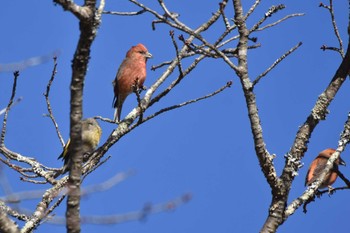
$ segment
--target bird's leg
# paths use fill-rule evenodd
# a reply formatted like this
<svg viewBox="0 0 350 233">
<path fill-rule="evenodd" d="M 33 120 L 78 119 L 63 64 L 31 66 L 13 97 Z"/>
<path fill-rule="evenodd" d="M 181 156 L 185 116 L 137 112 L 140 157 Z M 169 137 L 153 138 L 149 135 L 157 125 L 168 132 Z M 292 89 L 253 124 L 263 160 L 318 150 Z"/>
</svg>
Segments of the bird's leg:
<svg viewBox="0 0 350 233">
<path fill-rule="evenodd" d="M 140 109 L 140 114 L 138 123 L 141 123 L 143 119 L 143 111 L 144 111 L 141 104 L 141 99 L 140 94 L 142 90 L 145 87 L 143 86 L 140 88 L 138 84 L 139 79 L 137 78 L 136 77 L 134 84 L 132 86 L 133 91 L 136 95 L 139 109 Z"/>
<path fill-rule="evenodd" d="M 333 188 L 330 184 L 328 187 L 328 194 L 329 196 L 333 194 L 335 192 L 335 188 Z"/>
<path fill-rule="evenodd" d="M 140 87 L 139 88 L 139 92 L 140 94 L 143 90 L 147 90 L 147 87 L 143 85 Z"/>
<path fill-rule="evenodd" d="M 139 85 L 139 78 L 136 78 L 133 85 L 132 86 L 133 92 L 138 92 L 140 94 L 143 90 L 147 90 L 147 87 L 143 85 Z"/>
<path fill-rule="evenodd" d="M 139 87 L 139 78 L 136 78 L 134 81 L 133 86 L 132 84 L 132 88 L 133 92 L 137 93 L 135 92 L 139 92 L 140 88 Z"/>
<path fill-rule="evenodd" d="M 319 198 L 323 195 L 322 194 L 320 191 L 321 190 L 316 190 L 315 195 L 318 199 Z"/>
</svg>

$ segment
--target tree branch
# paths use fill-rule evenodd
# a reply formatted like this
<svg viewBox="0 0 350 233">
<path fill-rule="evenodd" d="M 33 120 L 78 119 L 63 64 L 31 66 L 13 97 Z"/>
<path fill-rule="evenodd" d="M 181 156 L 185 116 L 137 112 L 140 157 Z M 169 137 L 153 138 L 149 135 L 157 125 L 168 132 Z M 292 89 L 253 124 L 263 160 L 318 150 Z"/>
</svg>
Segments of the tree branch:
<svg viewBox="0 0 350 233">
<path fill-rule="evenodd" d="M 261 231 L 262 232 L 275 232 L 277 229 L 285 220 L 284 214 L 289 212 L 285 212 L 285 207 L 287 204 L 289 192 L 293 181 L 300 167 L 302 157 L 303 157 L 307 149 L 307 145 L 313 131 L 320 121 L 325 119 L 328 112 L 327 107 L 329 106 L 341 87 L 350 71 L 350 40 L 349 40 L 346 54 L 343 60 L 325 91 L 319 96 L 310 114 L 302 126 L 300 126 L 295 138 L 294 142 L 290 150 L 287 154 L 286 159 L 285 166 L 280 177 L 283 181 L 283 186 L 282 195 L 274 197 L 270 206 L 270 210 L 269 215 Z M 306 195 L 312 195 L 310 193 Z"/>
<path fill-rule="evenodd" d="M 325 8 L 326 10 L 327 8 L 329 12 L 331 17 L 331 20 L 334 32 L 339 44 L 339 49 L 338 47 L 335 51 L 339 52 L 339 53 L 343 59 L 344 58 L 343 43 L 338 29 L 337 24 L 335 20 L 335 17 L 333 4 L 333 0 L 329 0 L 329 6 L 324 5 L 322 2 L 321 2 L 319 6 Z"/>
<path fill-rule="evenodd" d="M 49 98 L 49 95 L 52 83 L 54 79 L 57 72 L 57 57 L 55 57 L 53 58 L 54 62 L 54 65 L 51 77 L 47 85 L 46 91 L 44 94 L 46 100 L 47 108 L 49 114 L 45 116 L 47 116 L 50 118 L 56 130 L 56 132 L 62 146 L 63 148 L 65 145 L 65 144 L 62 136 L 59 130 L 58 125 L 54 117 L 51 106 Z"/>
<path fill-rule="evenodd" d="M 96 11 L 96 0 L 84 0 L 84 6 L 79 6 L 70 0 L 53 0 L 59 4 L 66 10 L 68 10 L 72 13 L 79 19 L 80 31 L 79 41 L 75 52 L 72 64 L 72 76 L 70 88 L 71 89 L 70 112 L 70 142 L 72 148 L 70 162 L 71 160 L 68 186 L 69 190 L 67 201 L 67 209 L 66 213 L 67 225 L 67 231 L 73 233 L 80 232 L 80 215 L 79 211 L 80 207 L 80 189 L 82 170 L 83 157 L 82 150 L 82 140 L 81 136 L 82 128 L 81 124 L 82 114 L 83 87 L 90 57 L 90 52 L 91 46 L 96 36 L 97 30 L 101 21 L 101 17 L 104 7 L 105 1 L 101 0 L 98 8 Z"/>
<path fill-rule="evenodd" d="M 14 79 L 11 96 L 8 104 L 5 111 L 3 122 L 3 124 L 0 137 L 0 147 L 3 147 L 4 145 L 5 136 L 6 132 L 7 120 L 8 114 L 10 110 L 12 103 L 13 105 L 13 100 L 15 96 L 17 83 L 17 80 L 19 76 L 19 71 L 15 71 L 14 74 Z"/>
<path fill-rule="evenodd" d="M 277 190 L 281 186 L 280 181 L 277 176 L 277 174 L 273 164 L 273 156 L 271 156 L 267 150 L 263 137 L 260 116 L 259 118 L 255 95 L 253 92 L 252 87 L 252 83 L 249 78 L 248 74 L 247 57 L 248 41 L 249 31 L 246 26 L 244 19 L 243 11 L 242 6 L 240 0 L 233 0 L 235 15 L 235 22 L 238 28 L 239 36 L 239 42 L 237 47 L 238 51 L 238 68 L 236 71 L 237 76 L 240 78 L 241 84 L 243 89 L 247 107 L 254 142 L 256 154 L 261 168 L 265 177 L 273 192 Z"/>
<path fill-rule="evenodd" d="M 289 55 L 292 53 L 302 45 L 302 42 L 299 42 L 298 44 L 285 53 L 280 57 L 266 70 L 262 73 L 252 82 L 253 88 L 260 80 L 262 78 L 265 76 L 274 68 Z"/>
<path fill-rule="evenodd" d="M 0 212 L 0 232 L 5 233 L 18 233 L 20 232 L 18 226 L 14 221 L 9 218 L 5 212 L 1 211 Z"/>
<path fill-rule="evenodd" d="M 139 10 L 141 11 L 133 12 L 123 12 L 107 11 L 103 11 L 103 14 L 117 15 L 120 16 L 133 16 L 142 14 L 146 12 L 145 10 Z"/>
</svg>

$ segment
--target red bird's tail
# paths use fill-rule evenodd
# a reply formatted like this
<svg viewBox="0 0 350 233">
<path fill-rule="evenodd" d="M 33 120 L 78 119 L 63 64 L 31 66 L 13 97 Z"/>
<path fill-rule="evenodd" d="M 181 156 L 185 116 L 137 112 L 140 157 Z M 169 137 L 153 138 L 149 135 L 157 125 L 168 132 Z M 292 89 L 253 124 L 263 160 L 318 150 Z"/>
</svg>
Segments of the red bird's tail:
<svg viewBox="0 0 350 233">
<path fill-rule="evenodd" d="M 114 116 L 114 121 L 118 123 L 120 122 L 121 110 L 121 105 L 120 107 L 116 107 L 115 109 Z"/>
<path fill-rule="evenodd" d="M 119 97 L 120 98 L 115 97 L 113 103 L 114 103 L 113 106 L 115 108 L 114 117 L 114 121 L 118 123 L 120 122 L 122 107 L 124 101 L 123 99 Z"/>
</svg>

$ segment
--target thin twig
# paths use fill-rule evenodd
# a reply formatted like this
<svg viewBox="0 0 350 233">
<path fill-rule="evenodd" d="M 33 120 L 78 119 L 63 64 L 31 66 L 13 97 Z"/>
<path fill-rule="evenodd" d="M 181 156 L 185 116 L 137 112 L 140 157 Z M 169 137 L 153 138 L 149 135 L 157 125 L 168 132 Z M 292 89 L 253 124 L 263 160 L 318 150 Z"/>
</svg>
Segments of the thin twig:
<svg viewBox="0 0 350 233">
<path fill-rule="evenodd" d="M 279 20 L 277 20 L 277 21 L 262 27 L 257 28 L 253 31 L 261 31 L 271 27 L 275 26 L 280 23 L 288 19 L 294 17 L 303 16 L 306 14 L 302 13 L 293 13 L 295 14 L 291 14 L 286 16 Z"/>
<path fill-rule="evenodd" d="M 209 98 L 218 94 L 226 89 L 226 88 L 231 87 L 232 83 L 232 81 L 228 81 L 224 86 L 217 90 L 211 93 L 201 97 L 184 102 L 180 104 L 175 105 L 164 108 L 153 114 L 143 119 L 142 123 L 143 123 L 161 114 L 171 110 L 186 106 L 186 105 L 198 102 L 199 101 Z M 139 125 L 139 122 L 138 124 L 134 124 L 131 128 L 131 129 Z"/>
<path fill-rule="evenodd" d="M 348 189 L 349 187 L 350 189 L 350 183 L 349 179 L 348 179 L 338 170 L 337 169 L 337 173 L 340 178 L 346 183 Z"/>
<path fill-rule="evenodd" d="M 224 41 L 217 46 L 218 48 L 223 46 L 229 43 L 230 42 L 231 42 L 235 40 L 239 39 L 239 35 L 236 35 Z"/>
<path fill-rule="evenodd" d="M 335 51 L 339 52 L 339 53 L 343 59 L 345 55 L 344 56 L 343 43 L 339 32 L 335 18 L 333 3 L 333 0 L 329 0 L 330 5 L 328 6 L 327 6 L 322 3 L 321 2 L 319 6 L 324 8 L 328 10 L 330 14 L 333 28 L 335 34 L 339 44 L 339 48 L 337 49 L 332 49 Z"/>
<path fill-rule="evenodd" d="M 88 166 L 91 164 L 90 160 L 91 161 L 95 160 L 95 158 L 92 154 L 89 158 L 89 160 L 85 163 L 84 168 L 87 167 L 92 167 L 89 169 L 87 169 L 85 173 L 83 171 L 83 179 L 85 179 L 88 175 L 94 171 L 99 167 L 108 161 L 111 157 L 110 155 L 105 158 L 104 160 L 96 162 L 97 163 L 92 163 L 92 165 L 93 166 Z"/>
<path fill-rule="evenodd" d="M 3 147 L 4 145 L 5 136 L 6 132 L 7 121 L 8 115 L 9 112 L 15 96 L 16 92 L 17 80 L 19 76 L 19 71 L 16 71 L 12 74 L 14 75 L 14 79 L 11 96 L 8 104 L 6 108 L 4 116 L 2 129 L 0 139 L 0 147 Z"/>
<path fill-rule="evenodd" d="M 248 11 L 246 15 L 244 17 L 245 22 L 246 20 L 254 11 L 259 4 L 260 4 L 261 0 L 256 0 L 255 2 Z"/>
<path fill-rule="evenodd" d="M 266 70 L 257 77 L 252 83 L 252 87 L 253 87 L 265 76 L 274 68 L 282 61 L 288 56 L 292 53 L 302 45 L 302 42 L 299 42 L 298 44 L 285 53 L 280 57 Z"/>
<path fill-rule="evenodd" d="M 166 61 L 164 62 L 160 63 L 162 64 L 157 65 L 153 65 L 151 68 L 152 71 L 156 71 L 155 70 L 164 66 L 169 65 L 173 62 L 171 61 Z"/>
<path fill-rule="evenodd" d="M 103 121 L 106 122 L 114 124 L 116 123 L 114 120 L 100 116 L 95 116 L 94 119 L 98 119 Z"/>
<path fill-rule="evenodd" d="M 58 182 L 56 180 L 52 178 L 52 173 L 53 172 L 44 170 L 42 164 L 38 163 L 35 159 L 29 157 L 23 156 L 21 154 L 14 152 L 3 146 L 1 147 L 0 145 L 0 153 L 1 153 L 7 158 L 11 160 L 14 160 L 28 164 L 31 167 L 27 170 L 21 167 L 19 170 L 15 169 L 14 170 L 22 174 L 26 177 L 37 177 L 35 175 L 36 175 L 39 177 L 43 177 L 45 180 L 51 184 L 54 184 Z M 22 173 L 22 171 L 35 173 L 34 176 L 30 176 Z M 13 164 L 7 163 L 5 161 L 5 164 L 12 168 L 19 167 Z"/>
<path fill-rule="evenodd" d="M 323 45 L 319 48 L 324 51 L 329 50 L 335 51 L 339 53 L 340 55 L 342 51 L 338 48 L 325 45 Z"/>
<path fill-rule="evenodd" d="M 49 95 L 52 83 L 54 79 L 57 72 L 57 57 L 55 57 L 53 58 L 54 62 L 54 66 L 53 68 L 51 77 L 48 83 L 46 88 L 46 92 L 44 94 L 46 100 L 47 108 L 47 109 L 49 113 L 48 115 L 46 114 L 45 116 L 48 116 L 51 120 L 56 130 L 56 132 L 62 146 L 63 148 L 65 145 L 65 144 L 62 136 L 59 130 L 58 124 L 57 123 L 54 117 L 51 106 L 49 98 Z"/>
<path fill-rule="evenodd" d="M 171 91 L 174 87 L 178 85 L 182 79 L 179 75 L 178 78 L 173 81 L 166 89 L 156 96 L 151 100 L 149 106 L 151 106 L 155 103 L 157 102 Z M 200 56 L 194 60 L 192 64 L 184 71 L 184 75 L 188 75 L 197 65 L 200 61 L 204 59 L 205 57 L 206 56 L 202 55 Z"/>
<path fill-rule="evenodd" d="M 165 21 L 161 19 L 157 19 L 159 20 L 153 20 L 151 26 L 152 24 L 152 30 L 154 31 L 156 29 L 155 26 L 156 24 L 161 23 L 165 23 Z M 178 13 L 174 12 L 170 12 L 171 16 L 176 18 L 180 16 Z M 166 19 L 170 18 L 169 17 L 167 13 L 166 13 L 162 15 L 164 16 L 163 17 Z"/>
<path fill-rule="evenodd" d="M 222 2 L 219 3 L 221 13 L 225 27 L 226 27 L 226 30 L 229 30 L 231 26 L 229 21 L 225 14 L 224 9 L 225 6 L 224 6 Z"/>
<path fill-rule="evenodd" d="M 179 73 L 181 75 L 179 75 L 181 79 L 184 77 L 182 65 L 181 61 L 182 59 L 179 52 L 178 46 L 174 38 L 174 31 L 170 31 L 170 33 L 169 33 L 171 37 L 176 53 L 176 56 L 178 60 L 178 64 L 176 65 L 178 65 Z"/>
<path fill-rule="evenodd" d="M 284 4 L 282 4 L 275 6 L 271 6 L 268 11 L 264 14 L 263 18 L 258 21 L 252 28 L 251 30 L 250 28 L 250 32 L 252 32 L 258 29 L 260 25 L 266 21 L 267 19 L 268 18 L 272 16 L 272 15 L 276 13 L 280 10 L 282 10 L 286 7 L 285 6 Z"/>
<path fill-rule="evenodd" d="M 212 18 L 212 21 L 206 23 L 201 26 L 197 29 L 193 30 L 183 23 L 178 20 L 178 18 L 173 17 L 169 16 L 174 22 L 170 21 L 155 11 L 140 3 L 135 0 L 129 0 L 129 1 L 142 8 L 146 10 L 150 13 L 152 14 L 159 19 L 163 20 L 170 26 L 177 29 L 189 34 L 199 40 L 206 46 L 218 54 L 229 66 L 230 67 L 237 72 L 239 70 L 237 66 L 226 56 L 213 45 L 208 42 L 201 36 L 200 32 L 207 30 L 209 27 L 211 25 L 216 21 L 221 14 L 221 12 L 219 8 L 218 13 L 215 13 Z M 168 15 L 168 11 L 164 4 L 161 4 L 162 8 Z M 228 0 L 223 0 L 222 2 L 222 6 L 220 7 L 225 7 L 227 3 Z M 163 1 L 162 0 L 158 0 L 158 2 L 163 3 Z"/>
<path fill-rule="evenodd" d="M 43 219 L 39 225 L 49 220 L 50 218 L 51 220 L 53 216 L 49 216 L 61 203 L 64 199 L 65 199 L 66 195 L 61 195 L 63 196 L 59 197 L 57 201 L 49 208 L 45 214 L 46 217 L 44 218 Z"/>
<path fill-rule="evenodd" d="M 141 11 L 133 12 L 124 12 L 108 11 L 104 11 L 101 13 L 106 14 L 114 15 L 123 16 L 133 16 L 142 14 L 146 12 L 146 10 L 139 10 Z"/>
</svg>

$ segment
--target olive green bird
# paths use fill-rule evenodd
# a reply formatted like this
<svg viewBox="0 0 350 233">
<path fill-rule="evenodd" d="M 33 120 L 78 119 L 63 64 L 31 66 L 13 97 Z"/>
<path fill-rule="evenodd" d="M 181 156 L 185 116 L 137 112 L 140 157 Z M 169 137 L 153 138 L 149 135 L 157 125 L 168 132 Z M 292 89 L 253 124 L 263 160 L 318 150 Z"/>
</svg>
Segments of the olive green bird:
<svg viewBox="0 0 350 233">
<path fill-rule="evenodd" d="M 86 162 L 87 158 L 85 154 L 93 152 L 96 148 L 99 143 L 101 137 L 102 131 L 102 130 L 97 121 L 93 118 L 89 118 L 82 120 L 82 150 L 84 157 L 84 162 Z M 64 165 L 61 174 L 65 173 L 69 170 L 72 147 L 70 143 L 70 139 L 69 139 L 65 146 L 63 151 L 61 154 L 58 158 L 64 160 Z"/>
</svg>

